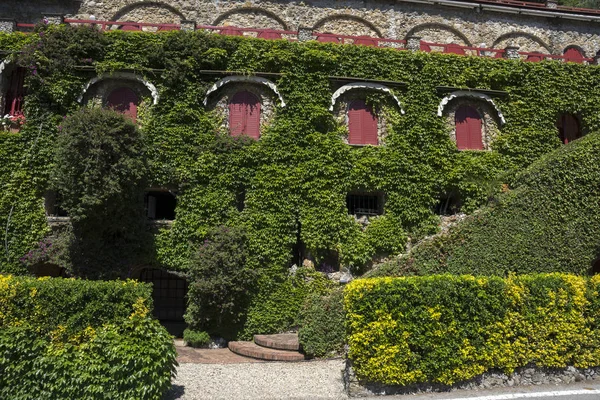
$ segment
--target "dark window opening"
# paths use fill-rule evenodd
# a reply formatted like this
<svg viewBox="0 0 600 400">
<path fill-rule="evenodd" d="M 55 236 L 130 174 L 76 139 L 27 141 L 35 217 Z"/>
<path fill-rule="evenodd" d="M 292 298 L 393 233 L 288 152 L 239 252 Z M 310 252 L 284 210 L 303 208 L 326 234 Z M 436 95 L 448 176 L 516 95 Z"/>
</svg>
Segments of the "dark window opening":
<svg viewBox="0 0 600 400">
<path fill-rule="evenodd" d="M 152 295 L 154 308 L 153 311 L 154 316 L 165 326 L 170 333 L 180 337 L 185 326 L 184 315 L 186 307 L 186 297 L 188 288 L 188 284 L 186 280 L 175 275 L 159 269 L 145 269 L 141 272 L 140 281 L 153 284 Z"/>
<path fill-rule="evenodd" d="M 600 257 L 593 262 L 591 272 L 592 275 L 595 275 L 600 273 Z"/>
<path fill-rule="evenodd" d="M 236 194 L 236 199 L 235 199 L 237 211 L 241 212 L 244 210 L 245 206 L 246 193 L 245 189 L 240 189 Z"/>
<path fill-rule="evenodd" d="M 440 197 L 439 201 L 435 204 L 434 211 L 437 215 L 447 216 L 448 215 L 454 215 L 459 213 L 462 205 L 460 200 L 457 196 L 453 195 L 445 195 Z"/>
<path fill-rule="evenodd" d="M 368 216 L 383 215 L 383 203 L 384 198 L 382 193 L 349 193 L 346 198 L 346 204 L 348 209 L 348 213 L 352 215 L 363 216 Z"/>
<path fill-rule="evenodd" d="M 16 67 L 8 78 L 8 88 L 5 94 L 5 100 L 4 111 L 2 115 L 7 115 L 18 116 L 23 114 L 23 110 L 24 98 L 26 94 L 25 86 L 24 85 L 26 73 L 26 69 L 22 67 Z"/>
<path fill-rule="evenodd" d="M 296 241 L 293 247 L 292 252 L 292 263 L 298 266 L 302 266 L 305 258 L 306 252 L 306 247 L 305 243 L 301 240 L 301 225 L 300 221 L 297 221 Z"/>
<path fill-rule="evenodd" d="M 48 191 L 45 196 L 45 211 L 48 216 L 57 217 L 67 217 L 68 213 L 62 207 L 62 198 L 61 194 L 54 191 Z"/>
<path fill-rule="evenodd" d="M 563 144 L 567 144 L 573 141 L 582 137 L 581 125 L 577 117 L 572 114 L 565 113 L 560 115 L 557 122 L 557 126 L 559 131 L 559 137 Z"/>
<path fill-rule="evenodd" d="M 156 220 L 175 220 L 176 197 L 170 191 L 148 191 L 145 197 L 146 215 L 149 219 Z"/>
</svg>

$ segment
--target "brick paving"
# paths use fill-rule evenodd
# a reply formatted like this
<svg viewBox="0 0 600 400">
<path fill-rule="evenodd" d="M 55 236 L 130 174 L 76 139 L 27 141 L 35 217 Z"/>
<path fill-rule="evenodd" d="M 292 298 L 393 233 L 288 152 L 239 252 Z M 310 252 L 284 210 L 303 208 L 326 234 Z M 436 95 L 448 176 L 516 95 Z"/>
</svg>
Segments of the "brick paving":
<svg viewBox="0 0 600 400">
<path fill-rule="evenodd" d="M 208 364 L 229 364 L 252 363 L 260 363 L 265 361 L 242 356 L 231 352 L 228 348 L 218 349 L 198 349 L 185 346 L 182 340 L 175 340 L 175 342 L 177 353 L 177 361 L 181 364 L 185 363 Z"/>
</svg>

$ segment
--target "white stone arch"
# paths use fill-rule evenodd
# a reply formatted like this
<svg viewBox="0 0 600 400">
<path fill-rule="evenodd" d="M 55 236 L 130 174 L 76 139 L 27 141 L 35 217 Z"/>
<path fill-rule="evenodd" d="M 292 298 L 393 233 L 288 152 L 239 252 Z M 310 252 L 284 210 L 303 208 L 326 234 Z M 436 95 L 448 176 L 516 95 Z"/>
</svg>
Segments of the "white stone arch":
<svg viewBox="0 0 600 400">
<path fill-rule="evenodd" d="M 267 86 L 278 97 L 281 107 L 285 107 L 286 103 L 278 90 L 275 84 L 271 81 L 267 79 L 261 77 L 251 76 L 228 76 L 214 83 L 207 91 L 205 97 L 203 101 L 204 106 L 208 106 L 208 99 L 211 94 L 217 91 L 222 87 L 228 84 L 233 83 L 252 83 Z"/>
<path fill-rule="evenodd" d="M 87 82 L 77 100 L 80 104 L 83 100 L 84 96 L 88 90 L 92 87 L 97 83 L 104 80 L 114 79 L 118 79 L 134 81 L 142 83 L 150 92 L 153 99 L 153 103 L 155 106 L 158 102 L 159 96 L 157 88 L 150 82 L 135 74 L 130 72 L 114 72 L 112 73 L 99 75 L 91 79 Z"/>
<path fill-rule="evenodd" d="M 443 116 L 444 110 L 448 103 L 454 99 L 459 98 L 470 98 L 485 102 L 489 104 L 496 112 L 500 125 L 505 125 L 505 119 L 502 113 L 493 100 L 488 96 L 484 94 L 479 92 L 459 90 L 460 91 L 455 91 L 443 98 L 438 107 L 437 115 L 440 117 Z"/>
<path fill-rule="evenodd" d="M 380 91 L 385 93 L 391 96 L 397 104 L 402 115 L 406 113 L 405 112 L 400 101 L 391 91 L 388 87 L 381 84 L 368 82 L 354 82 L 344 85 L 335 91 L 332 97 L 330 106 L 328 111 L 333 111 L 336 103 L 339 98 L 345 93 L 352 90 L 369 90 Z"/>
</svg>

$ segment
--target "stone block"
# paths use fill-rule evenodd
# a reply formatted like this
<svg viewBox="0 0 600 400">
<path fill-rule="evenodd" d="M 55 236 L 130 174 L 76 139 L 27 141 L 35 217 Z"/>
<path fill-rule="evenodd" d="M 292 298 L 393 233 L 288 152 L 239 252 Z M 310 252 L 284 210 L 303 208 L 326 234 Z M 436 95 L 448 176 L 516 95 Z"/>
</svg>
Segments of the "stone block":
<svg viewBox="0 0 600 400">
<path fill-rule="evenodd" d="M 308 41 L 313 39 L 313 32 L 312 28 L 304 27 L 299 27 L 298 30 L 298 41 L 302 42 L 304 41 Z"/>
<path fill-rule="evenodd" d="M 182 32 L 183 31 L 195 31 L 196 27 L 196 21 L 186 20 L 181 20 L 180 24 Z"/>
<path fill-rule="evenodd" d="M 16 21 L 11 19 L 0 19 L 0 32 L 11 33 L 15 31 L 16 29 Z"/>
<path fill-rule="evenodd" d="M 520 48 L 517 46 L 507 46 L 505 49 L 504 57 L 508 59 L 520 59 L 519 50 Z"/>
<path fill-rule="evenodd" d="M 42 21 L 45 23 L 53 25 L 58 25 L 64 23 L 64 15 L 60 14 L 50 13 L 43 13 L 42 17 Z"/>
<path fill-rule="evenodd" d="M 416 51 L 420 50 L 421 37 L 417 36 L 409 36 L 406 40 L 406 49 L 407 49 L 411 51 Z"/>
</svg>

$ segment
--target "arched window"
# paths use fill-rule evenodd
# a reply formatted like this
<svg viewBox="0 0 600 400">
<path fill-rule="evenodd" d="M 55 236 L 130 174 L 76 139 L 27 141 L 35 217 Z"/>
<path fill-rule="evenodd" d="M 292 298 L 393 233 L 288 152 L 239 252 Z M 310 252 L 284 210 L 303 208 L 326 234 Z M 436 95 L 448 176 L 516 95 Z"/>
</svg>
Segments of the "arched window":
<svg viewBox="0 0 600 400">
<path fill-rule="evenodd" d="M 340 39 L 333 34 L 329 32 L 324 32 L 324 34 L 321 34 L 317 36 L 317 40 L 318 42 L 327 43 L 340 43 Z"/>
<path fill-rule="evenodd" d="M 361 45 L 375 47 L 377 46 L 377 42 L 374 38 L 366 36 L 360 36 L 354 39 L 354 44 L 357 45 Z"/>
<path fill-rule="evenodd" d="M 263 30 L 258 33 L 257 37 L 260 38 L 270 40 L 282 39 L 282 37 L 281 33 L 271 30 Z"/>
<path fill-rule="evenodd" d="M 243 31 L 235 27 L 226 27 L 220 30 L 219 29 L 219 34 L 223 35 L 236 36 L 243 36 Z"/>
<path fill-rule="evenodd" d="M 460 150 L 483 150 L 484 148 L 482 138 L 482 123 L 480 114 L 474 107 L 463 105 L 456 110 L 455 117 L 456 139 L 457 148 Z"/>
<path fill-rule="evenodd" d="M 378 123 L 377 118 L 374 114 L 372 109 L 362 100 L 354 100 L 349 104 L 348 119 L 348 124 L 349 134 L 348 143 L 356 145 L 378 145 Z"/>
<path fill-rule="evenodd" d="M 540 53 L 530 53 L 524 61 L 529 62 L 539 62 L 543 60 L 544 59 L 544 55 Z"/>
<path fill-rule="evenodd" d="M 122 25 L 117 29 L 124 31 L 141 31 L 142 29 L 143 28 L 139 25 L 131 25 L 127 24 L 129 25 Z"/>
<path fill-rule="evenodd" d="M 5 99 L 4 115 L 8 114 L 14 116 L 22 114 L 25 92 L 24 84 L 26 73 L 26 69 L 22 67 L 16 67 L 8 78 L 8 88 L 6 92 Z"/>
<path fill-rule="evenodd" d="M 260 136 L 260 102 L 257 96 L 247 91 L 240 91 L 233 96 L 229 104 L 229 124 L 230 134 L 233 136 L 246 135 L 257 140 Z"/>
<path fill-rule="evenodd" d="M 132 89 L 125 87 L 119 87 L 121 88 L 114 89 L 109 95 L 107 99 L 107 106 L 111 108 L 128 116 L 135 122 L 137 117 L 137 107 L 140 101 L 138 96 Z"/>
<path fill-rule="evenodd" d="M 575 140 L 580 138 L 582 134 L 579 121 L 574 115 L 565 113 L 565 114 L 560 115 L 558 120 L 557 125 L 559 132 L 559 136 L 561 140 L 565 145 Z"/>
<path fill-rule="evenodd" d="M 566 62 L 583 63 L 584 59 L 584 56 L 577 48 L 571 47 L 564 52 L 564 58 Z"/>
</svg>

